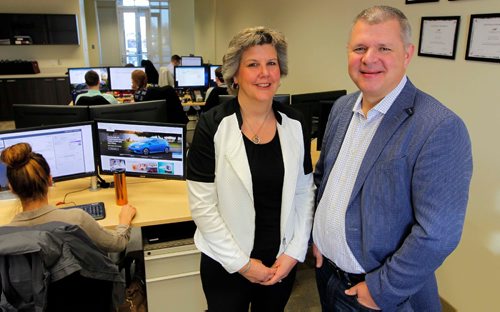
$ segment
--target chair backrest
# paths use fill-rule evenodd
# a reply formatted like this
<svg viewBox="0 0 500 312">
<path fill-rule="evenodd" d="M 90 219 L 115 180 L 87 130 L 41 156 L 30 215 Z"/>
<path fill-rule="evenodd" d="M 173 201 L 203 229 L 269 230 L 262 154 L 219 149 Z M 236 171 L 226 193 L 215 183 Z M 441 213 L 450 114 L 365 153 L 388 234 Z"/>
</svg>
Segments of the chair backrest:
<svg viewBox="0 0 500 312">
<path fill-rule="evenodd" d="M 149 87 L 144 98 L 145 101 L 157 100 L 161 99 L 165 99 L 167 108 L 167 123 L 187 124 L 189 120 L 185 112 L 184 112 L 182 104 L 175 90 L 170 86 L 164 86 L 162 87 Z"/>
<path fill-rule="evenodd" d="M 79 106 L 87 105 L 85 106 L 95 105 L 99 105 L 110 104 L 110 103 L 107 99 L 100 95 L 97 95 L 93 96 L 81 96 L 75 104 L 76 105 L 81 105 Z"/>
<path fill-rule="evenodd" d="M 124 286 L 123 279 L 119 272 L 117 267 L 105 253 L 96 247 L 84 231 L 77 226 L 59 222 L 52 222 L 29 227 L 0 227 L 0 266 L 1 292 L 0 311 L 5 307 L 12 306 L 18 310 L 28 311 L 110 311 L 112 306 L 122 302 L 122 297 L 113 302 L 113 292 L 116 286 L 123 290 Z"/>
</svg>

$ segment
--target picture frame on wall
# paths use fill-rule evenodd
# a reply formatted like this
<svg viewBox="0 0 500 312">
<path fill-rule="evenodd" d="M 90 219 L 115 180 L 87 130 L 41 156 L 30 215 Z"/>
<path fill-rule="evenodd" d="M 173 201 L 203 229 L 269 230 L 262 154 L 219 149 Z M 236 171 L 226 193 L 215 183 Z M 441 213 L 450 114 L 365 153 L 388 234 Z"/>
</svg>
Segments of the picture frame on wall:
<svg viewBox="0 0 500 312">
<path fill-rule="evenodd" d="M 437 2 L 440 0 L 406 0 L 405 4 L 423 3 L 428 2 Z"/>
<path fill-rule="evenodd" d="M 456 51 L 460 20 L 460 16 L 439 16 L 435 17 L 422 17 L 421 20 L 418 56 L 424 56 L 451 59 L 455 59 L 456 55 Z"/>
<path fill-rule="evenodd" d="M 500 63 L 500 13 L 492 13 L 490 14 L 475 14 L 471 15 L 469 27 L 465 60 L 472 60 L 490 62 L 496 62 Z"/>
</svg>

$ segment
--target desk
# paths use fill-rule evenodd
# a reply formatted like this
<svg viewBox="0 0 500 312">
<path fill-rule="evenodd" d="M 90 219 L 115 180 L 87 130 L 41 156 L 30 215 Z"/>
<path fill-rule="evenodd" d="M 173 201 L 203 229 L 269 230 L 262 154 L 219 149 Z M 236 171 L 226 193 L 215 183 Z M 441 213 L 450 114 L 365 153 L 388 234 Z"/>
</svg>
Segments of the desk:
<svg viewBox="0 0 500 312">
<path fill-rule="evenodd" d="M 137 214 L 132 222 L 132 226 L 140 227 L 145 226 L 171 223 L 191 220 L 190 212 L 187 199 L 187 189 L 185 181 L 174 180 L 152 179 L 133 177 L 126 177 L 127 183 L 128 202 L 137 208 Z M 87 189 L 90 185 L 90 178 L 83 178 L 75 180 L 59 182 L 49 189 L 49 203 L 54 204 L 64 199 L 65 194 L 73 191 L 84 190 L 79 192 L 69 194 L 66 198 L 66 202 L 73 202 L 77 204 L 87 203 L 101 201 L 105 203 L 106 211 L 106 218 L 98 221 L 101 225 L 110 228 L 117 225 L 120 208 L 115 202 L 115 197 L 114 188 L 102 189 L 95 191 L 91 191 Z M 108 182 L 112 181 L 112 176 L 103 176 Z"/>
<path fill-rule="evenodd" d="M 127 177 L 128 202 L 137 208 L 136 216 L 132 222 L 132 226 L 137 227 L 172 223 L 191 220 L 190 212 L 187 199 L 187 187 L 185 181 Z M 67 193 L 66 202 L 71 204 L 59 206 L 62 207 L 77 204 L 81 204 L 101 201 L 105 203 L 106 218 L 97 222 L 107 228 L 114 228 L 119 222 L 118 218 L 121 206 L 116 206 L 114 188 L 102 189 L 95 191 L 89 191 L 91 177 L 67 181 L 57 182 L 49 189 L 49 203 L 55 206 L 57 202 L 62 201 Z M 1 200 L 0 219 L 0 226 L 9 223 L 15 214 L 21 211 L 20 201 L 17 199 Z M 103 176 L 108 182 L 112 181 L 112 176 Z"/>
<path fill-rule="evenodd" d="M 190 101 L 184 102 L 181 100 L 182 105 L 185 106 L 204 106 L 205 104 L 204 100 L 203 102 Z"/>
</svg>

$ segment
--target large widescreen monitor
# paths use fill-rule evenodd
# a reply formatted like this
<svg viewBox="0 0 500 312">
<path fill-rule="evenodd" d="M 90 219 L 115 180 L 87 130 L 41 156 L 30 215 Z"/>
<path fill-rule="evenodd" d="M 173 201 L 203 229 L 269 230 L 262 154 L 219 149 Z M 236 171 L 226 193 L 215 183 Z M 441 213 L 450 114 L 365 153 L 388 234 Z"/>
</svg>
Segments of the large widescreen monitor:
<svg viewBox="0 0 500 312">
<path fill-rule="evenodd" d="M 181 56 L 181 65 L 184 66 L 200 66 L 203 64 L 203 60 L 201 56 Z"/>
<path fill-rule="evenodd" d="M 77 94 L 88 91 L 88 88 L 85 82 L 85 75 L 88 71 L 92 70 L 96 71 L 99 75 L 100 79 L 100 87 L 101 91 L 109 91 L 109 75 L 107 67 L 80 67 L 78 68 L 68 68 L 68 78 L 70 86 L 70 90 L 72 94 Z"/>
<path fill-rule="evenodd" d="M 17 129 L 22 128 L 71 123 L 89 121 L 89 110 L 87 106 L 50 105 L 32 104 L 14 104 L 13 107 L 15 126 Z"/>
<path fill-rule="evenodd" d="M 176 179 L 185 179 L 186 173 L 186 126 L 181 124 L 150 123 L 144 122 L 96 120 L 96 126 L 98 137 L 98 161 L 101 173 L 110 174 L 117 169 L 125 169 L 127 175 L 155 178 Z"/>
<path fill-rule="evenodd" d="M 167 108 L 166 99 L 161 100 L 156 100 L 131 103 L 112 104 L 89 106 L 89 116 L 90 120 L 100 119 L 123 120 L 131 120 L 155 122 L 167 122 Z"/>
<path fill-rule="evenodd" d="M 33 151 L 42 154 L 49 164 L 52 176 L 54 181 L 58 181 L 95 175 L 96 173 L 96 162 L 94 157 L 93 122 L 86 122 L 84 123 L 58 125 L 46 127 L 19 129 L 4 132 L 0 132 L 0 153 L 6 148 L 12 145 L 23 142 L 30 144 Z M 4 191 L 8 189 L 5 164 L 0 162 L 0 189 Z"/>
<path fill-rule="evenodd" d="M 123 91 L 132 90 L 131 73 L 135 70 L 140 70 L 145 71 L 145 67 L 109 67 L 109 74 L 110 86 L 111 90 L 116 91 Z"/>
<path fill-rule="evenodd" d="M 209 74 L 205 66 L 176 66 L 174 69 L 174 73 L 175 87 L 178 88 L 185 89 L 204 88 L 208 86 L 208 78 Z"/>
</svg>

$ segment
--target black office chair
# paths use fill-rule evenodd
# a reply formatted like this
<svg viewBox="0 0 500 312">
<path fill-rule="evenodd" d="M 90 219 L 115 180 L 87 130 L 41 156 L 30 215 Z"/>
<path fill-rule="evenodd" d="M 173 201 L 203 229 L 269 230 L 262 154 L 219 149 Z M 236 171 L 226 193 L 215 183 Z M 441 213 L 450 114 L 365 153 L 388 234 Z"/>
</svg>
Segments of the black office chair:
<svg viewBox="0 0 500 312">
<path fill-rule="evenodd" d="M 124 293 L 124 281 L 116 266 L 105 253 L 98 249 L 82 229 L 77 226 L 59 222 L 50 222 L 30 227 L 12 227 L 6 226 L 0 228 L 0 310 L 61 312 L 66 311 L 109 311 L 123 301 Z M 112 297 L 115 293 L 119 297 Z"/>
<path fill-rule="evenodd" d="M 210 93 L 205 103 L 205 105 L 201 106 L 202 113 L 203 112 L 205 112 L 218 105 L 224 102 L 225 101 L 221 100 L 221 96 L 228 96 L 228 94 L 227 87 L 222 87 L 216 86 Z M 228 100 L 233 98 L 234 96 L 228 99 Z"/>
<path fill-rule="evenodd" d="M 144 101 L 156 100 L 165 99 L 167 108 L 167 123 L 187 124 L 189 120 L 185 112 L 184 112 L 182 104 L 175 90 L 170 86 L 165 86 L 161 87 L 149 87 L 144 97 Z"/>
<path fill-rule="evenodd" d="M 99 105 L 110 104 L 110 103 L 107 99 L 100 95 L 96 95 L 94 96 L 81 96 L 75 104 L 75 105 L 86 106 L 95 105 Z"/>
<path fill-rule="evenodd" d="M 141 66 L 145 68 L 145 72 L 147 77 L 148 83 L 152 84 L 157 85 L 159 81 L 159 74 L 153 63 L 149 60 L 142 60 L 141 62 Z"/>
</svg>

